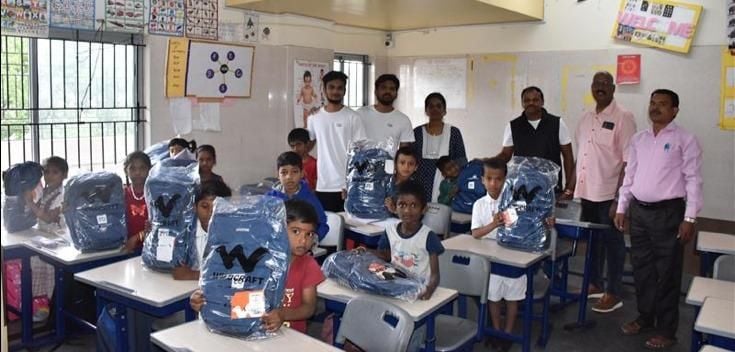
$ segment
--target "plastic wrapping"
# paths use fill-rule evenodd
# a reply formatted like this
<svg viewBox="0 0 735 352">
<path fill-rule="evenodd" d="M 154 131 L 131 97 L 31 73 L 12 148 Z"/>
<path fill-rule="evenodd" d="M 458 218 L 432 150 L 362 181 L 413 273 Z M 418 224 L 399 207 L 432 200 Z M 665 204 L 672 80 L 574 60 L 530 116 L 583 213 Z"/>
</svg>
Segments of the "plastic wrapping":
<svg viewBox="0 0 735 352">
<path fill-rule="evenodd" d="M 36 216 L 26 205 L 24 194 L 27 191 L 32 190 L 39 184 L 43 174 L 43 170 L 40 164 L 28 161 L 20 164 L 15 164 L 3 173 L 4 198 L 2 206 L 3 224 L 8 232 L 16 232 L 24 230 L 34 226 L 37 222 Z"/>
<path fill-rule="evenodd" d="M 169 140 L 165 140 L 154 144 L 145 149 L 144 153 L 148 155 L 150 159 L 152 164 L 155 164 L 165 159 L 169 159 Z"/>
<path fill-rule="evenodd" d="M 457 193 L 452 202 L 452 209 L 455 211 L 468 214 L 472 214 L 472 209 L 475 202 L 487 193 L 482 182 L 484 168 L 482 160 L 474 159 L 463 166 L 457 178 Z"/>
<path fill-rule="evenodd" d="M 326 277 L 336 280 L 340 284 L 354 290 L 396 298 L 408 301 L 415 301 L 426 288 L 420 279 L 400 270 L 395 266 L 381 259 L 372 253 L 364 251 L 342 251 L 331 254 L 322 265 L 322 271 Z"/>
<path fill-rule="evenodd" d="M 391 142 L 379 143 L 364 140 L 352 143 L 348 152 L 347 175 L 346 179 L 347 187 L 347 194 L 344 207 L 346 212 L 352 216 L 367 219 L 383 219 L 389 217 L 390 213 L 385 206 L 385 201 L 391 176 L 394 172 L 393 157 L 389 151 L 393 149 Z"/>
<path fill-rule="evenodd" d="M 498 229 L 497 238 L 498 244 L 520 250 L 534 252 L 544 251 L 549 248 L 549 231 L 546 225 L 546 219 L 553 215 L 555 200 L 554 188 L 558 179 L 559 166 L 546 159 L 534 157 L 513 157 L 508 166 L 508 173 L 501 196 L 499 208 L 503 215 L 506 224 Z"/>
<path fill-rule="evenodd" d="M 168 167 L 159 163 L 152 168 L 146 181 L 144 191 L 151 229 L 144 242 L 142 253 L 143 263 L 150 268 L 161 271 L 169 271 L 175 267 L 185 265 L 196 267 L 198 263 L 195 240 L 196 228 L 195 196 L 197 188 L 198 176 L 193 165 L 186 167 Z"/>
<path fill-rule="evenodd" d="M 268 337 L 260 318 L 264 313 L 281 306 L 287 274 L 290 253 L 288 237 L 286 230 L 286 216 L 284 203 L 278 198 L 267 196 L 251 196 L 232 201 L 221 198 L 216 198 L 209 226 L 208 236 L 200 278 L 200 286 L 206 301 L 201 310 L 201 316 L 209 329 L 214 332 L 250 339 L 256 339 Z"/>
<path fill-rule="evenodd" d="M 65 186 L 63 213 L 69 232 L 74 247 L 82 252 L 95 251 L 117 248 L 124 244 L 127 234 L 126 207 L 121 178 L 115 174 L 107 171 L 80 174 L 69 179 Z"/>
</svg>

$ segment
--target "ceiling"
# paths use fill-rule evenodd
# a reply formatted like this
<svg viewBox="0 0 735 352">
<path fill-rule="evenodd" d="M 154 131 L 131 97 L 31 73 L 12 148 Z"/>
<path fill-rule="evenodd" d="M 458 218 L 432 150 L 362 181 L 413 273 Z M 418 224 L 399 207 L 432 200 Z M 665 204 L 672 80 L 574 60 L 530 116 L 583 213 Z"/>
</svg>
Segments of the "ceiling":
<svg viewBox="0 0 735 352">
<path fill-rule="evenodd" d="M 226 0 L 226 6 L 274 14 L 293 14 L 327 20 L 343 25 L 391 31 L 466 25 L 500 23 L 532 21 L 539 21 L 543 19 L 543 0 Z"/>
</svg>

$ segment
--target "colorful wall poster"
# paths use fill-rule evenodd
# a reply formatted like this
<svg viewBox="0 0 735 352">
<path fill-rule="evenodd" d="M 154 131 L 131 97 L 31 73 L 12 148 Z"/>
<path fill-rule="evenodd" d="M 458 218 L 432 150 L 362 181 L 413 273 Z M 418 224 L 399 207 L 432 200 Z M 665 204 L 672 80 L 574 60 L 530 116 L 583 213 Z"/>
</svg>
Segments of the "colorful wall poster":
<svg viewBox="0 0 735 352">
<path fill-rule="evenodd" d="M 237 98 L 249 98 L 251 93 L 253 61 L 255 48 L 251 46 L 237 45 L 228 45 L 202 41 L 190 40 L 189 44 L 186 80 L 186 96 L 199 98 L 209 98 L 220 99 L 232 97 Z"/>
<path fill-rule="evenodd" d="M 621 0 L 620 7 L 612 32 L 612 37 L 618 39 L 630 42 L 682 53 L 688 53 L 702 9 L 701 5 L 691 4 L 666 0 Z"/>
<path fill-rule="evenodd" d="M 49 13 L 48 2 L 45 0 L 2 0 L 0 4 L 0 21 L 3 35 L 7 35 L 33 37 L 48 37 L 49 21 Z"/>
<path fill-rule="evenodd" d="M 620 85 L 635 84 L 639 84 L 641 75 L 641 54 L 635 54 L 631 55 L 617 55 L 616 83 Z"/>
<path fill-rule="evenodd" d="M 145 25 L 145 0 L 105 0 L 106 30 L 138 33 L 143 32 Z"/>
<path fill-rule="evenodd" d="M 85 30 L 95 30 L 95 1 L 83 0 L 56 0 L 50 2 L 50 26 L 55 27 Z"/>
<path fill-rule="evenodd" d="M 294 119 L 294 126 L 306 128 L 308 117 L 316 112 L 327 103 L 322 87 L 322 77 L 331 70 L 329 63 L 294 60 L 294 85 L 293 89 Z"/>
<path fill-rule="evenodd" d="M 187 37 L 192 38 L 214 40 L 218 40 L 218 4 L 217 0 L 187 0 L 186 7 L 186 25 L 185 29 Z"/>
<path fill-rule="evenodd" d="M 189 40 L 185 38 L 171 38 L 168 42 L 165 79 L 165 96 L 170 98 L 175 97 L 185 97 L 188 56 Z"/>
<path fill-rule="evenodd" d="M 731 55 L 729 48 L 724 48 L 722 52 L 721 91 L 721 98 L 720 121 L 719 125 L 722 130 L 735 130 L 735 56 Z"/>
<path fill-rule="evenodd" d="M 184 36 L 185 6 L 185 0 L 150 0 L 148 31 L 151 34 L 177 36 Z"/>
</svg>

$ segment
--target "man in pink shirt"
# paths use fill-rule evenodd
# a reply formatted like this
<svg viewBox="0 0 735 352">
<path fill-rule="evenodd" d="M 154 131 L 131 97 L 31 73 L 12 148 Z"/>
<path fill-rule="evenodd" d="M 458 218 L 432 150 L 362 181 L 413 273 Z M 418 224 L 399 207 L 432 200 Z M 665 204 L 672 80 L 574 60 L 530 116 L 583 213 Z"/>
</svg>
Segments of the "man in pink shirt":
<svg viewBox="0 0 735 352">
<path fill-rule="evenodd" d="M 675 343 L 679 316 L 678 307 L 681 282 L 684 244 L 693 238 L 697 214 L 703 205 L 701 172 L 702 154 L 700 145 L 696 137 L 673 122 L 678 112 L 679 96 L 671 90 L 659 89 L 651 94 L 649 109 L 651 127 L 639 132 L 631 139 L 624 181 L 619 191 L 619 200 L 614 223 L 621 232 L 626 224 L 626 210 L 629 216 L 631 239 L 631 252 L 639 316 L 621 327 L 622 332 L 627 335 L 635 335 L 646 330 L 655 329 L 657 334 L 646 341 L 645 346 L 650 349 L 666 349 Z"/>
<path fill-rule="evenodd" d="M 591 309 L 596 312 L 603 313 L 611 312 L 622 307 L 623 303 L 621 299 L 622 279 L 625 257 L 625 245 L 623 235 L 613 225 L 613 219 L 617 205 L 614 199 L 621 182 L 626 159 L 627 146 L 636 129 L 633 114 L 621 107 L 614 99 L 615 86 L 613 76 L 608 72 L 598 72 L 594 75 L 590 90 L 596 102 L 596 108 L 585 112 L 577 127 L 575 136 L 578 146 L 576 189 L 575 197 L 581 198 L 582 211 L 581 220 L 611 226 L 611 230 L 603 232 L 593 243 L 593 261 L 591 267 L 591 277 L 588 293 L 591 298 L 601 298 Z M 603 286 L 604 281 L 602 273 L 604 266 L 607 258 L 607 287 Z"/>
</svg>

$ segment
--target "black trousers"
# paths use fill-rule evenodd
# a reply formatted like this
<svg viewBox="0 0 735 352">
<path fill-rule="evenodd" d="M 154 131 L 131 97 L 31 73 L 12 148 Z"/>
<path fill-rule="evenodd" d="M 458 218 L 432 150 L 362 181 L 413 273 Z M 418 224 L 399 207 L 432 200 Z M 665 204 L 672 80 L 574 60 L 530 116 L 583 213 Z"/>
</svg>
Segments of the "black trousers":
<svg viewBox="0 0 735 352">
<path fill-rule="evenodd" d="M 646 204 L 633 199 L 630 206 L 631 252 L 639 316 L 637 321 L 643 326 L 655 326 L 659 333 L 668 338 L 675 338 L 679 317 L 679 300 L 681 285 L 683 258 L 683 247 L 678 238 L 678 229 L 684 217 L 685 204 L 682 199 L 664 201 L 653 204 Z"/>
<path fill-rule="evenodd" d="M 321 192 L 317 191 L 316 195 L 324 209 L 324 210 L 334 212 L 336 213 L 344 211 L 344 201 L 342 198 L 342 192 Z"/>
<path fill-rule="evenodd" d="M 612 220 L 609 215 L 609 210 L 613 201 L 612 200 L 597 202 L 581 199 L 581 220 L 599 224 L 609 225 L 610 229 L 605 231 L 594 241 L 592 246 L 593 254 L 591 267 L 590 282 L 605 292 L 621 298 L 622 292 L 622 279 L 626 252 L 625 251 L 625 243 L 623 234 L 613 225 Z M 603 272 L 605 268 L 605 262 L 607 262 L 607 286 L 603 286 L 604 280 Z"/>
</svg>

